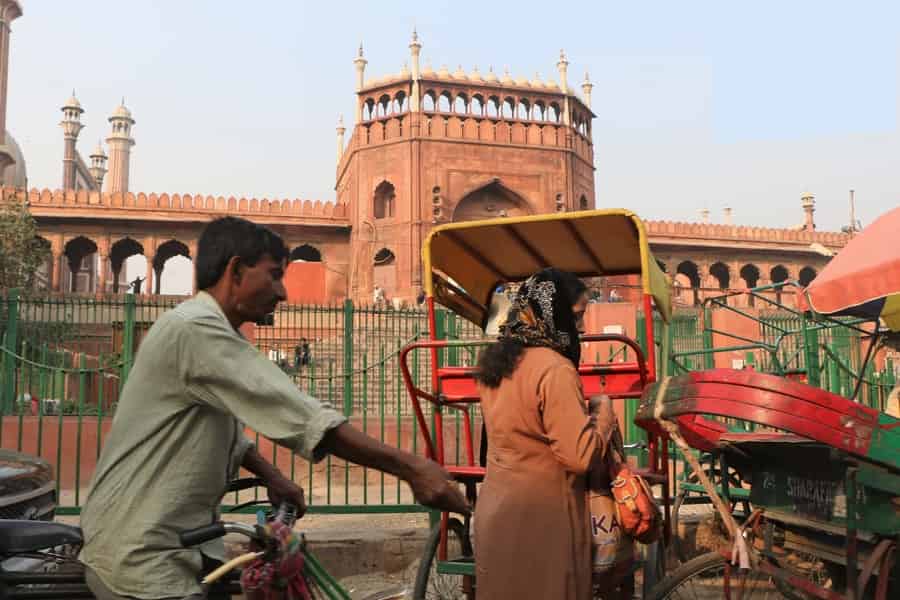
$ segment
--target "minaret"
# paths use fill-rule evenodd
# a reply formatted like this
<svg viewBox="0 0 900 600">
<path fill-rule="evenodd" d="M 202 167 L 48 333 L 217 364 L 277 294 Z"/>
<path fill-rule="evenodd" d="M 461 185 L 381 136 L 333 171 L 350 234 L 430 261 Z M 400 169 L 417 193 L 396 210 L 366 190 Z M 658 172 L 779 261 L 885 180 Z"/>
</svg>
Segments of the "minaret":
<svg viewBox="0 0 900 600">
<path fill-rule="evenodd" d="M 344 126 L 342 114 L 339 118 L 338 124 L 336 128 L 337 138 L 337 163 L 340 164 L 344 148 L 344 135 L 346 130 Z"/>
<path fill-rule="evenodd" d="M 63 119 L 60 123 L 64 133 L 64 151 L 63 166 L 62 189 L 67 190 L 75 189 L 76 181 L 76 148 L 77 138 L 83 126 L 80 120 L 81 115 L 84 111 L 76 97 L 74 89 L 72 95 L 61 109 L 63 113 Z"/>
<path fill-rule="evenodd" d="M 8 64 L 11 30 L 10 26 L 11 22 L 22 15 L 22 10 L 20 4 L 17 0 L 0 0 L 0 146 L 5 145 L 7 97 L 8 81 Z M 4 167 L 2 155 L 0 157 L 0 170 Z"/>
<path fill-rule="evenodd" d="M 559 73 L 560 83 L 559 82 L 560 88 L 563 93 L 568 93 L 567 72 L 568 62 L 565 55 L 564 50 L 560 49 L 560 56 L 557 65 Z"/>
<path fill-rule="evenodd" d="M 563 123 L 567 125 L 570 123 L 569 92 L 567 77 L 567 71 L 568 63 L 563 49 L 561 49 L 559 60 L 557 64 L 560 81 L 560 88 L 564 95 L 564 103 L 562 119 Z"/>
<path fill-rule="evenodd" d="M 698 212 L 700 213 L 701 221 L 704 224 L 709 224 L 710 218 L 710 210 L 707 208 L 703 208 Z"/>
<path fill-rule="evenodd" d="M 417 33 L 414 27 L 412 34 L 412 39 L 410 45 L 412 72 L 411 70 L 412 85 L 410 103 L 410 112 L 420 112 L 420 101 L 419 84 L 420 72 L 419 59 L 422 46 L 418 39 Z"/>
<path fill-rule="evenodd" d="M 582 88 L 585 104 L 590 110 L 591 106 L 591 96 L 593 85 L 590 81 L 588 72 L 585 72 L 585 78 L 582 84 Z"/>
<path fill-rule="evenodd" d="M 109 147 L 109 176 L 107 180 L 107 191 L 111 193 L 120 192 L 127 192 L 129 187 L 130 151 L 135 142 L 131 135 L 131 128 L 135 123 L 130 111 L 125 107 L 123 98 L 121 105 L 115 109 L 112 116 L 108 119 L 111 124 L 111 134 L 106 140 Z"/>
<path fill-rule="evenodd" d="M 806 231 L 814 231 L 815 229 L 814 215 L 815 207 L 815 199 L 813 194 L 809 192 L 804 192 L 801 197 L 802 207 L 805 214 L 805 219 L 803 229 Z"/>
<path fill-rule="evenodd" d="M 364 85 L 365 68 L 367 64 L 367 60 L 364 58 L 363 47 L 362 43 L 360 43 L 358 54 L 354 61 L 357 77 L 356 92 L 361 91 Z M 362 120 L 362 100 L 357 97 L 357 106 L 356 123 L 360 123 Z"/>
<path fill-rule="evenodd" d="M 93 178 L 95 179 L 98 191 L 102 189 L 102 184 L 104 177 L 107 172 L 106 164 L 107 160 L 107 156 L 102 146 L 102 143 L 98 140 L 97 146 L 93 153 L 90 156 L 91 162 L 91 166 L 89 170 Z"/>
</svg>

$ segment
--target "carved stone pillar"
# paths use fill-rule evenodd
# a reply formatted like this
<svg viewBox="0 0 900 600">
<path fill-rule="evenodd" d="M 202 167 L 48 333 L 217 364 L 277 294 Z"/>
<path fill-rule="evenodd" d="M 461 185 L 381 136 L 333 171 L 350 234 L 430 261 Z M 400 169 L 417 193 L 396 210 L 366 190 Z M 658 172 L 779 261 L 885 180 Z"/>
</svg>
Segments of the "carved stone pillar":
<svg viewBox="0 0 900 600">
<path fill-rule="evenodd" d="M 99 259 L 97 269 L 98 267 L 98 287 L 96 292 L 102 294 L 107 294 L 107 279 L 109 267 L 109 254 L 110 242 L 108 237 L 99 240 L 98 249 L 98 253 Z"/>
<path fill-rule="evenodd" d="M 145 278 L 145 280 L 143 283 L 143 290 L 145 295 L 150 295 L 154 292 L 152 287 L 154 280 L 154 270 L 152 260 L 147 259 Z"/>
<path fill-rule="evenodd" d="M 50 291 L 55 292 L 60 292 L 60 267 L 62 255 L 60 251 L 54 249 L 51 252 L 52 259 L 51 268 L 51 278 Z"/>
<path fill-rule="evenodd" d="M 156 256 L 157 246 L 156 238 L 151 236 L 145 239 L 142 245 L 144 250 L 144 254 L 146 261 L 146 267 L 145 280 L 142 285 L 142 290 L 145 295 L 150 295 L 153 293 L 154 275 L 154 260 Z"/>
<path fill-rule="evenodd" d="M 107 294 L 107 276 L 109 268 L 109 259 L 108 254 L 101 252 L 99 255 L 99 262 L 98 267 L 99 271 L 98 276 L 98 289 L 95 291 L 100 294 Z"/>
<path fill-rule="evenodd" d="M 50 291 L 59 293 L 60 289 L 61 262 L 64 248 L 62 235 L 56 235 L 51 238 L 51 255 L 50 284 Z"/>
</svg>

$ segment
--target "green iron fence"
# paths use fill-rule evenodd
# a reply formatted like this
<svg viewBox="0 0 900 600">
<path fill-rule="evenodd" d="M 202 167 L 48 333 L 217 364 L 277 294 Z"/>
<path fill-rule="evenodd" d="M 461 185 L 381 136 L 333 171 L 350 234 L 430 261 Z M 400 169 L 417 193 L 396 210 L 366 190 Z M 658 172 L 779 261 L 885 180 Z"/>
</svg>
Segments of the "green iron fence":
<svg viewBox="0 0 900 600">
<path fill-rule="evenodd" d="M 124 384 L 144 335 L 160 315 L 182 301 L 183 297 L 87 296 L 30 296 L 11 291 L 0 297 L 0 447 L 17 449 L 48 459 L 55 467 L 63 512 L 78 512 Z M 408 343 L 429 337 L 427 314 L 419 309 L 389 310 L 359 307 L 347 302 L 328 306 L 280 305 L 271 325 L 256 327 L 247 333 L 261 352 L 280 365 L 301 389 L 342 409 L 356 426 L 380 440 L 422 454 L 422 438 L 400 376 L 398 351 Z M 858 334 L 837 328 L 823 328 L 792 313 L 770 312 L 760 314 L 758 343 L 747 351 L 747 362 L 762 370 L 806 371 L 812 384 L 849 396 L 862 358 Z M 252 433 L 264 455 L 306 488 L 312 512 L 401 512 L 419 510 L 405 486 L 395 478 L 332 458 L 314 466 Z M 660 373 L 674 374 L 713 366 L 713 329 L 710 309 L 678 309 L 667 328 L 656 314 L 654 348 Z M 868 366 L 859 397 L 863 403 L 881 409 L 896 380 L 892 364 L 879 373 Z M 436 336 L 456 340 L 481 340 L 484 336 L 478 328 L 450 312 L 437 311 Z M 454 410 L 444 419 L 449 461 L 462 459 L 463 418 Z M 431 354 L 419 351 L 411 355 L 411 372 L 418 385 L 430 391 Z M 453 365 L 475 364 L 474 348 L 453 348 L 442 353 L 438 359 Z M 629 442 L 643 439 L 643 432 L 632 423 L 637 403 L 626 403 L 626 438 Z M 295 361 L 295 349 L 303 337 L 309 342 L 309 361 Z M 638 312 L 636 330 L 639 343 L 647 351 L 643 314 Z M 776 363 L 759 351 L 761 344 L 778 348 Z M 472 407 L 473 438 L 480 430 L 480 414 Z M 665 365 L 660 362 L 664 345 L 671 349 L 671 358 Z M 609 362 L 621 358 L 610 349 Z"/>
</svg>

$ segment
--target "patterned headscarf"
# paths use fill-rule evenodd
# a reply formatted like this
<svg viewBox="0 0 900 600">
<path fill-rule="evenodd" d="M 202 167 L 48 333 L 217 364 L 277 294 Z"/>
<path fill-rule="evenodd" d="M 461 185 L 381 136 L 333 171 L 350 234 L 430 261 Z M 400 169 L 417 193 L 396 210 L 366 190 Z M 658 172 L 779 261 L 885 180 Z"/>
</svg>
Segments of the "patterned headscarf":
<svg viewBox="0 0 900 600">
<path fill-rule="evenodd" d="M 527 347 L 548 347 L 567 357 L 577 366 L 580 361 L 580 340 L 572 307 L 576 299 L 569 298 L 562 284 L 562 273 L 556 269 L 549 268 L 538 272 L 522 284 L 512 301 L 506 322 L 500 327 L 500 338 L 513 340 Z"/>
</svg>

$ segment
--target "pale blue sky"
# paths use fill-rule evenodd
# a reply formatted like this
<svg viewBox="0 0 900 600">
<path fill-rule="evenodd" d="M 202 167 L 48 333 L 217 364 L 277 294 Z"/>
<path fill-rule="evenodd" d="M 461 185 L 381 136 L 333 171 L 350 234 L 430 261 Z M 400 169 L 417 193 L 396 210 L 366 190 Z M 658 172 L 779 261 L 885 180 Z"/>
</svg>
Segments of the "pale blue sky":
<svg viewBox="0 0 900 600">
<path fill-rule="evenodd" d="M 560 47 L 567 51 L 571 81 L 580 81 L 587 68 L 594 83 L 597 206 L 626 206 L 651 219 L 696 220 L 700 207 L 709 206 L 718 221 L 723 206 L 732 205 L 737 223 L 790 227 L 802 221 L 799 196 L 807 188 L 817 196 L 819 228 L 835 229 L 846 223 L 848 189 L 857 190 L 858 216 L 865 222 L 900 203 L 900 134 L 898 130 L 898 34 L 900 4 L 893 2 L 648 2 L 333 2 L 197 0 L 24 0 L 24 16 L 13 23 L 7 126 L 25 150 L 31 186 L 57 188 L 61 181 L 62 139 L 59 108 L 75 87 L 86 112 L 79 147 L 85 157 L 108 131 L 107 117 L 123 95 L 135 118 L 131 188 L 137 191 L 333 200 L 335 123 L 340 112 L 351 125 L 354 112 L 354 54 L 361 39 L 365 43 L 369 77 L 397 72 L 408 58 L 409 31 L 415 23 L 432 66 L 509 68 L 514 76 L 557 78 L 555 65 Z"/>
</svg>

